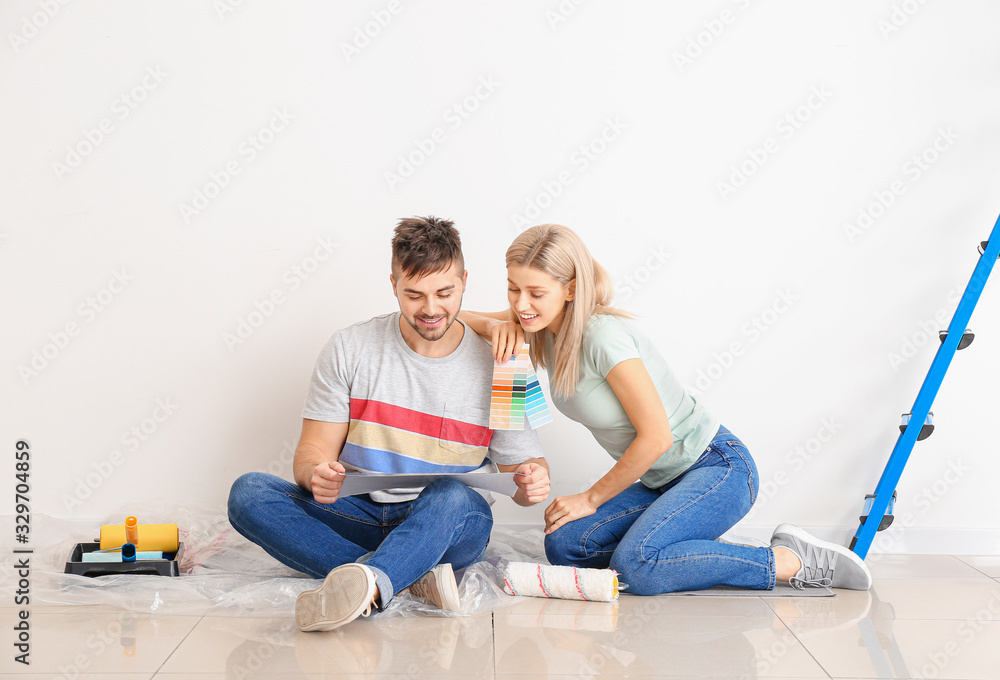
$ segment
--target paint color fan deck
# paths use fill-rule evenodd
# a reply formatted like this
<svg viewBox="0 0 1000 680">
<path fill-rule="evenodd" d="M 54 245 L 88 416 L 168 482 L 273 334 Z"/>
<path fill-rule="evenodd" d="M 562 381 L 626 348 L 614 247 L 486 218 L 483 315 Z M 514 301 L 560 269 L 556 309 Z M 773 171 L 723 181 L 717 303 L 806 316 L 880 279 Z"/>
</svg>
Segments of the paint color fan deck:
<svg viewBox="0 0 1000 680">
<path fill-rule="evenodd" d="M 526 342 L 516 357 L 512 357 L 506 364 L 494 366 L 489 425 L 490 429 L 524 429 L 526 418 L 532 430 L 551 421 L 551 416 L 543 393 L 529 357 L 529 346 Z"/>
</svg>

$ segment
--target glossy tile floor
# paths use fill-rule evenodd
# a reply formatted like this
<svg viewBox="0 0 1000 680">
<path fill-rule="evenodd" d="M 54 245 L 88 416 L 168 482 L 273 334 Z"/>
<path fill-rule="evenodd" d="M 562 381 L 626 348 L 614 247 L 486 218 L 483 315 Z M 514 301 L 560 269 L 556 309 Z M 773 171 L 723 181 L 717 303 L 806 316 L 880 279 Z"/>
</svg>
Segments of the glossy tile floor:
<svg viewBox="0 0 1000 680">
<path fill-rule="evenodd" d="M 469 617 L 403 617 L 362 619 L 329 633 L 300 633 L 289 618 L 136 615 L 106 608 L 31 607 L 31 667 L 15 663 L 11 649 L 14 607 L 0 607 L 4 653 L 0 661 L 0 679 L 33 677 L 126 680 L 318 679 L 323 678 L 568 678 L 679 677 L 762 678 L 907 678 L 1000 679 L 1000 557 L 904 556 L 881 555 L 868 560 L 876 581 L 869 592 L 839 591 L 835 598 L 701 597 L 622 597 L 617 604 L 521 599 L 495 613 Z"/>
</svg>

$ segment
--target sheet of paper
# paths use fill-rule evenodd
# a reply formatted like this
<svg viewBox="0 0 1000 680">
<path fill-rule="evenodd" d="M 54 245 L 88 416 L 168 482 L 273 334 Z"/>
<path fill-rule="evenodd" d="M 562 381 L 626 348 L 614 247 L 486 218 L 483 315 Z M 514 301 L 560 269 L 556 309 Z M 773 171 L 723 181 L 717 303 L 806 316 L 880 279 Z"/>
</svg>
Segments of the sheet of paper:
<svg viewBox="0 0 1000 680">
<path fill-rule="evenodd" d="M 389 489 L 398 489 L 424 487 L 440 477 L 453 478 L 469 486 L 513 497 L 518 488 L 514 482 L 514 473 L 490 472 L 412 474 L 379 474 L 348 472 L 341 487 L 340 496 L 349 496 Z"/>
</svg>

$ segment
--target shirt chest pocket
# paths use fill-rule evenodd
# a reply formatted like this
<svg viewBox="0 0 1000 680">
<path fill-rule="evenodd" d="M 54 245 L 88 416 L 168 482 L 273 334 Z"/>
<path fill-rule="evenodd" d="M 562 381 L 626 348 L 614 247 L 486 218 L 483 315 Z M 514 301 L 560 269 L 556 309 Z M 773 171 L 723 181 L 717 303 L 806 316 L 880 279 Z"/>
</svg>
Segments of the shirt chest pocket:
<svg viewBox="0 0 1000 680">
<path fill-rule="evenodd" d="M 485 458 L 493 432 L 488 428 L 489 414 L 486 409 L 470 407 L 464 404 L 445 404 L 441 424 L 438 445 L 446 452 L 460 456 L 479 455 L 480 459 L 475 464 Z"/>
</svg>

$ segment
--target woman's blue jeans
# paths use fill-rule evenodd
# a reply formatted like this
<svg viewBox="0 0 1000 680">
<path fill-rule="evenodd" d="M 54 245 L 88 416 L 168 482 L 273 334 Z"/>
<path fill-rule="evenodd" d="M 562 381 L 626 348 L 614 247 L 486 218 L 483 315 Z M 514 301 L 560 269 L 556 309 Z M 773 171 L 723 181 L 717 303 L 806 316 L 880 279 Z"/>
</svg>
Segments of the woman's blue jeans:
<svg viewBox="0 0 1000 680">
<path fill-rule="evenodd" d="M 323 578 L 335 567 L 355 562 L 372 553 L 364 563 L 375 573 L 382 606 L 387 605 L 395 593 L 410 585 L 439 563 L 450 562 L 455 570 L 463 568 L 481 558 L 488 543 L 493 521 L 489 504 L 479 493 L 452 479 L 439 479 L 425 487 L 415 500 L 398 503 L 373 502 L 367 495 L 344 497 L 331 504 L 320 504 L 300 486 L 269 474 L 255 472 L 242 475 L 233 485 L 229 499 L 229 519 L 234 529 L 284 564 L 314 577 Z"/>
<path fill-rule="evenodd" d="M 638 482 L 599 507 L 596 514 L 567 523 L 545 538 L 545 552 L 551 564 L 616 570 L 629 593 L 647 595 L 688 590 L 699 590 L 721 585 L 755 589 L 773 589 L 775 581 L 774 555 L 771 549 L 721 543 L 716 540 L 747 513 L 755 501 L 759 485 L 757 469 L 745 445 L 727 429 L 722 426 L 706 450 L 692 466 L 679 477 L 656 489 L 650 489 Z"/>
</svg>

